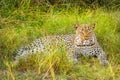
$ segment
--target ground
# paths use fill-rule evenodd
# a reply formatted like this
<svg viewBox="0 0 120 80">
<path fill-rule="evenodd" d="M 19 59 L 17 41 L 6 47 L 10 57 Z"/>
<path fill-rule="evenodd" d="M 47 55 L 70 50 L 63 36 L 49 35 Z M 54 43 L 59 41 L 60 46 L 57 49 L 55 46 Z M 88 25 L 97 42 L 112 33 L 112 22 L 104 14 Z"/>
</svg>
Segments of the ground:
<svg viewBox="0 0 120 80">
<path fill-rule="evenodd" d="M 20 80 L 36 80 L 40 79 L 53 80 L 120 80 L 120 55 L 119 57 L 120 51 L 120 34 L 119 30 L 120 20 L 119 11 L 108 11 L 104 9 L 99 9 L 99 8 L 94 10 L 88 9 L 84 10 L 80 13 L 78 8 L 71 9 L 71 11 L 67 10 L 61 10 L 63 11 L 57 10 L 57 11 L 52 8 L 47 12 L 41 12 L 40 10 L 34 11 L 36 10 L 29 10 L 31 9 L 25 10 L 17 9 L 13 11 L 6 11 L 1 9 L 1 15 L 2 13 L 0 28 L 0 79 L 5 80 L 15 80 L 13 79 Z M 104 67 L 98 64 L 100 63 L 95 58 L 89 59 L 85 57 L 80 58 L 79 63 L 76 65 L 69 63 L 65 55 L 66 53 L 65 48 L 62 52 L 60 51 L 58 46 L 58 50 L 55 52 L 54 50 L 57 49 L 53 47 L 53 52 L 47 52 L 51 55 L 44 55 L 39 57 L 38 55 L 32 55 L 28 58 L 26 62 L 25 62 L 21 60 L 21 63 L 15 67 L 13 63 L 13 53 L 19 48 L 23 46 L 28 44 L 38 38 L 42 36 L 48 35 L 65 34 L 70 34 L 75 33 L 73 26 L 75 22 L 80 23 L 94 23 L 96 24 L 95 33 L 97 37 L 98 41 L 108 56 L 108 59 L 110 63 L 108 66 Z M 94 66 L 91 66 L 91 62 L 93 62 Z"/>
</svg>

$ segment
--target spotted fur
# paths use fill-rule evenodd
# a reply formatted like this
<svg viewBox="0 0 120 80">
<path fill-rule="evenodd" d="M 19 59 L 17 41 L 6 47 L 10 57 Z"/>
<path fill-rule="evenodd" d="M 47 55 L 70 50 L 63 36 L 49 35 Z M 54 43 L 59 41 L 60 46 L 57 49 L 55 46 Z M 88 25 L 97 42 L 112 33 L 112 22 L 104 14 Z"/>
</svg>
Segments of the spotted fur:
<svg viewBox="0 0 120 80">
<path fill-rule="evenodd" d="M 76 29 L 76 34 L 60 35 L 52 36 L 48 36 L 42 37 L 39 39 L 37 39 L 30 44 L 19 49 L 16 53 L 17 56 L 15 58 L 17 62 L 19 59 L 20 58 L 24 58 L 28 55 L 32 53 L 43 52 L 50 50 L 50 45 L 53 44 L 56 46 L 62 42 L 64 42 L 67 47 L 68 57 L 71 52 L 72 54 L 72 56 L 70 58 L 77 63 L 78 62 L 78 58 L 80 55 L 84 55 L 89 57 L 90 56 L 95 56 L 99 59 L 100 63 L 100 64 L 104 65 L 108 64 L 107 57 L 105 53 L 97 41 L 96 37 L 93 30 L 94 30 L 95 26 L 95 24 L 76 24 L 75 26 L 74 24 L 75 31 Z"/>
</svg>

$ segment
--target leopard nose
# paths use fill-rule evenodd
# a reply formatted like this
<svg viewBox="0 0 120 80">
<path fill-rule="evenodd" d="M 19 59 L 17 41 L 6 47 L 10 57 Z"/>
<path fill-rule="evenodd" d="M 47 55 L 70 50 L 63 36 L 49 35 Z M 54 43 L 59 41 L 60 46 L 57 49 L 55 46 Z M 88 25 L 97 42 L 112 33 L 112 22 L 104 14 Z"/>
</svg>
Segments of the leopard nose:
<svg viewBox="0 0 120 80">
<path fill-rule="evenodd" d="M 84 39 L 87 40 L 89 39 L 89 36 L 84 36 Z"/>
</svg>

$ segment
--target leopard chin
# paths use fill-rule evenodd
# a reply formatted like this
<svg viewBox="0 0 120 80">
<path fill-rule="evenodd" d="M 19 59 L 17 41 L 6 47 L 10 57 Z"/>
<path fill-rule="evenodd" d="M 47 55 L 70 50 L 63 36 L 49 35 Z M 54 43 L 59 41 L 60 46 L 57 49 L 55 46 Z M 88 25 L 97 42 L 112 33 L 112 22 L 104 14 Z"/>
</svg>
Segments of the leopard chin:
<svg viewBox="0 0 120 80">
<path fill-rule="evenodd" d="M 90 44 L 83 44 L 77 45 L 77 47 L 81 47 L 90 46 L 92 46 L 96 44 L 94 43 Z"/>
</svg>

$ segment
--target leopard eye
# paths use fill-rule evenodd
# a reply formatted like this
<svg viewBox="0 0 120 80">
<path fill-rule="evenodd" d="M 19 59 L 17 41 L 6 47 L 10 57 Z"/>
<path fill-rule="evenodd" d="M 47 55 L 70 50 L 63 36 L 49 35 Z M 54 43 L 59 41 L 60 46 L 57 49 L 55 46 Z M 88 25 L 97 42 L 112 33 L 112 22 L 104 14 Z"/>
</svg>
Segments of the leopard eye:
<svg viewBox="0 0 120 80">
<path fill-rule="evenodd" d="M 79 33 L 83 35 L 85 33 L 83 31 L 79 31 L 81 32 Z"/>
<path fill-rule="evenodd" d="M 89 31 L 88 34 L 91 34 L 92 32 L 93 31 Z"/>
</svg>

